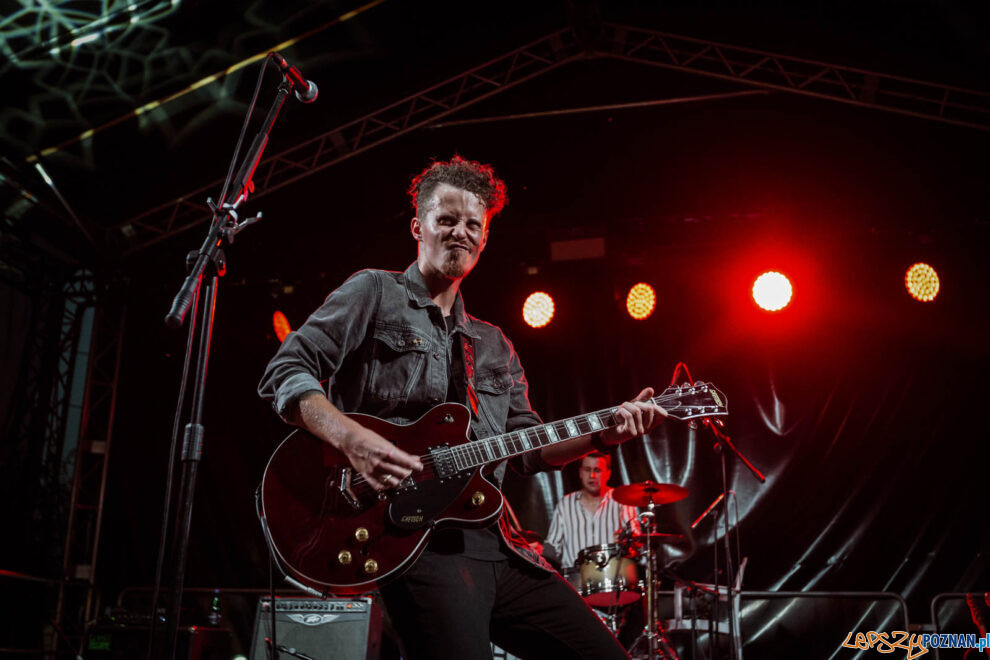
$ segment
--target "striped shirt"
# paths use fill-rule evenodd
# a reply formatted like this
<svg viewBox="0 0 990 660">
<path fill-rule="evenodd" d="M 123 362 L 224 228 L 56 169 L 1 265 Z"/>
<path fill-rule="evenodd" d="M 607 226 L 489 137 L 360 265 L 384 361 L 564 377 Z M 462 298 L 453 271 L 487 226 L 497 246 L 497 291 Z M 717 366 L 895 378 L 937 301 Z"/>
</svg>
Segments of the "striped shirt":
<svg viewBox="0 0 990 660">
<path fill-rule="evenodd" d="M 591 513 L 581 504 L 582 490 L 564 496 L 556 506 L 545 542 L 553 546 L 560 554 L 562 568 L 573 566 L 580 551 L 594 545 L 614 543 L 616 534 L 627 521 L 631 521 L 634 531 L 638 534 L 637 512 L 634 507 L 618 503 L 612 497 L 613 489 L 609 488 L 604 494 L 595 513 Z"/>
</svg>

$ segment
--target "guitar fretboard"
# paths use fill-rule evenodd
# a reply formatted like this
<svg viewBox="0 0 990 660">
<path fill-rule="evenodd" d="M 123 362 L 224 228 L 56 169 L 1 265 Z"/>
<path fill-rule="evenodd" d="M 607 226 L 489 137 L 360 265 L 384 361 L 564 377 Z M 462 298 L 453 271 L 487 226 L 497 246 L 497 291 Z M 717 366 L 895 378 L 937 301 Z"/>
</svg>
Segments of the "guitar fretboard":
<svg viewBox="0 0 990 660">
<path fill-rule="evenodd" d="M 456 471 L 471 469 L 519 455 L 574 438 L 611 428 L 620 425 L 616 415 L 617 408 L 613 407 L 565 419 L 462 444 L 449 448 Z M 669 389 L 662 394 L 652 398 L 652 402 L 665 408 L 670 416 L 676 417 L 679 410 L 698 406 L 682 406 L 679 401 L 681 391 L 668 395 Z M 712 405 L 712 414 L 725 414 L 716 412 Z"/>
</svg>

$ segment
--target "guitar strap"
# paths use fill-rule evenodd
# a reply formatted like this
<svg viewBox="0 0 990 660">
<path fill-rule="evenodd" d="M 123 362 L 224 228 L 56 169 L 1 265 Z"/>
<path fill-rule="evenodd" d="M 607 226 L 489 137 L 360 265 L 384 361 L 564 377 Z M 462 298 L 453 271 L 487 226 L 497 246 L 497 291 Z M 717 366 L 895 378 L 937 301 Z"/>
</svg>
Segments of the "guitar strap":
<svg viewBox="0 0 990 660">
<path fill-rule="evenodd" d="M 467 396 L 475 418 L 479 417 L 478 399 L 474 384 L 475 380 L 475 356 L 474 352 L 473 339 L 463 332 L 460 333 L 462 344 L 462 352 L 465 370 Z"/>
</svg>

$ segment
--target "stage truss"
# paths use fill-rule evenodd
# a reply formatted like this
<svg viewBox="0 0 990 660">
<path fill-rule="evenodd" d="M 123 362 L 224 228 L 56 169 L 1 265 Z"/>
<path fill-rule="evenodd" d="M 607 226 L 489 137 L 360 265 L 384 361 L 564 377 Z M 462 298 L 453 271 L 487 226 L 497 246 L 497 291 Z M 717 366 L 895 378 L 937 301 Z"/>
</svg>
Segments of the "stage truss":
<svg viewBox="0 0 990 660">
<path fill-rule="evenodd" d="M 603 24 L 599 39 L 582 41 L 572 27 L 561 30 L 408 97 L 262 160 L 255 175 L 256 190 L 253 200 L 409 132 L 431 124 L 477 102 L 580 58 L 606 57 L 730 81 L 749 86 L 797 94 L 977 129 L 990 131 L 990 94 L 949 86 L 654 31 L 615 24 Z M 111 242 L 126 241 L 125 253 L 133 253 L 210 219 L 205 199 L 220 190 L 223 181 L 215 181 L 129 219 L 108 230 Z"/>
</svg>

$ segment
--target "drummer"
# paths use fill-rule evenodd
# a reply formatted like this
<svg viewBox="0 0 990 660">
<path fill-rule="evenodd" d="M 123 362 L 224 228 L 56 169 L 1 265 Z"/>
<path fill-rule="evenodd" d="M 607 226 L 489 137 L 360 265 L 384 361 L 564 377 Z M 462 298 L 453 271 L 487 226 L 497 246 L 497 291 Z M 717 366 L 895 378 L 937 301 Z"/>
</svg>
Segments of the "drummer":
<svg viewBox="0 0 990 660">
<path fill-rule="evenodd" d="M 636 508 L 621 504 L 612 499 L 612 489 L 608 484 L 611 473 L 611 455 L 594 452 L 583 457 L 579 470 L 581 490 L 565 495 L 556 506 L 544 546 L 544 554 L 553 559 L 555 554 L 564 570 L 574 565 L 580 551 L 591 546 L 615 543 L 623 532 L 639 533 Z"/>
</svg>

